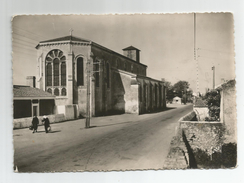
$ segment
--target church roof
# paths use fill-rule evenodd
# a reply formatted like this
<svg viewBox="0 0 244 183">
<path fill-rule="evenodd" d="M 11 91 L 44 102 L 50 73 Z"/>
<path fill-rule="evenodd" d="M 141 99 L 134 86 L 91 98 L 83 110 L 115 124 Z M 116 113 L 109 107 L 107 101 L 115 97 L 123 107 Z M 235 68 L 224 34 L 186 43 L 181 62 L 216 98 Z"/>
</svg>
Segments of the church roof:
<svg viewBox="0 0 244 183">
<path fill-rule="evenodd" d="M 53 42 L 66 41 L 77 41 L 86 42 L 90 42 L 90 40 L 85 39 L 72 36 L 68 35 L 70 36 L 66 36 L 58 38 L 48 40 L 39 42 L 42 43 Z"/>
<path fill-rule="evenodd" d="M 136 50 L 140 51 L 140 50 L 132 46 L 130 46 L 123 49 L 124 50 Z"/>
<path fill-rule="evenodd" d="M 33 99 L 36 98 L 55 98 L 55 96 L 49 93 L 37 88 L 33 88 L 29 86 L 15 85 L 13 87 L 13 94 L 14 98 L 25 97 L 32 97 Z"/>
</svg>

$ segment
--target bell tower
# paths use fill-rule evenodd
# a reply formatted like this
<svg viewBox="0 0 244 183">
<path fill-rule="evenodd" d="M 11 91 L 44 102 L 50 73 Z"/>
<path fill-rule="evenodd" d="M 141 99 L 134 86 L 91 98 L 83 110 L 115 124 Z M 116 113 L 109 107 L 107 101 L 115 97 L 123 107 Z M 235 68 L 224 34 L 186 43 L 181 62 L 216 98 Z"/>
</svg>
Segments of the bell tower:
<svg viewBox="0 0 244 183">
<path fill-rule="evenodd" d="M 140 63 L 140 50 L 132 46 L 130 46 L 128 47 L 123 49 L 123 52 L 124 56 L 125 56 Z"/>
</svg>

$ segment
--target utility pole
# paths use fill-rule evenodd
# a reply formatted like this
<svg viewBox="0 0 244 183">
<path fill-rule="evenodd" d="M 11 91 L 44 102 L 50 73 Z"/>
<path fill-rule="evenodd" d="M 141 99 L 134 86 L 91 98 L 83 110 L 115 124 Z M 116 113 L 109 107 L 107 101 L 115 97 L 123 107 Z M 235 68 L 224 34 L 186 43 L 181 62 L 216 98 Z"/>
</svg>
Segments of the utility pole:
<svg viewBox="0 0 244 183">
<path fill-rule="evenodd" d="M 213 89 L 215 89 L 215 66 L 212 67 L 213 73 Z"/>
<path fill-rule="evenodd" d="M 86 113 L 86 128 L 90 128 L 90 103 L 91 97 L 90 99 L 91 94 L 90 87 L 91 83 L 90 82 L 91 75 L 90 72 L 91 74 L 90 68 L 91 70 L 90 66 L 91 62 L 90 64 L 90 58 L 88 58 L 87 63 L 87 104 L 86 108 L 87 106 Z"/>
<path fill-rule="evenodd" d="M 196 89 L 198 96 L 199 94 L 199 77 L 198 73 L 199 75 L 198 71 L 199 73 L 199 68 L 197 56 L 196 41 L 196 13 L 194 13 L 194 60 L 196 63 Z"/>
<path fill-rule="evenodd" d="M 101 62 L 99 61 L 100 62 L 91 63 L 90 56 L 90 54 L 88 54 L 87 65 L 87 104 L 86 108 L 87 106 L 86 113 L 87 113 L 86 116 L 86 128 L 90 128 L 90 124 L 91 114 L 90 109 L 91 111 L 91 85 L 92 87 L 91 80 L 92 74 L 97 73 L 101 72 L 100 71 L 100 66 Z M 94 71 L 93 70 L 93 65 L 96 65 L 97 64 L 99 65 L 99 69 Z"/>
</svg>

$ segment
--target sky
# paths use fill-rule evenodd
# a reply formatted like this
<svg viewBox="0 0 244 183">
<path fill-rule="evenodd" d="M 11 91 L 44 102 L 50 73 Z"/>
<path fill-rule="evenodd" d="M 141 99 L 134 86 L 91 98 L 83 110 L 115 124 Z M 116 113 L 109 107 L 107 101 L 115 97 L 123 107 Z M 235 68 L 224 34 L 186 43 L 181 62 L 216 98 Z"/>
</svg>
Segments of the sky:
<svg viewBox="0 0 244 183">
<path fill-rule="evenodd" d="M 122 49 L 132 45 L 141 50 L 140 55 L 140 62 L 148 66 L 147 71 L 147 76 L 157 79 L 163 78 L 173 84 L 181 80 L 189 81 L 191 89 L 196 93 L 197 71 L 197 64 L 198 66 L 198 74 L 199 92 L 204 93 L 207 88 L 212 88 L 213 84 L 213 75 L 212 66 L 215 66 L 216 70 L 215 76 L 217 85 L 221 83 L 221 78 L 228 80 L 235 78 L 234 43 L 234 37 L 233 16 L 229 13 L 210 13 L 196 14 L 196 40 L 197 58 L 198 64 L 194 59 L 194 14 L 157 14 L 115 15 L 28 15 L 16 16 L 13 20 L 12 26 L 13 52 L 13 85 L 26 85 L 26 76 L 33 76 L 37 75 L 36 71 L 37 61 L 37 51 L 34 47 L 41 41 L 69 35 L 69 31 L 72 27 L 74 36 L 89 39 L 95 42 L 119 53 L 123 54 Z"/>
</svg>

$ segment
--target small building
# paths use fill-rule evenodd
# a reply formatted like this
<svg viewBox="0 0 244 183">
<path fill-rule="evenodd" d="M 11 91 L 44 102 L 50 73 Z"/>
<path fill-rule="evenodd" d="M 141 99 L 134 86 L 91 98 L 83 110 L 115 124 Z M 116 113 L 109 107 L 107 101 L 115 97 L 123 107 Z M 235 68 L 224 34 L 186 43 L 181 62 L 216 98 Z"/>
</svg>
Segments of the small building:
<svg viewBox="0 0 244 183">
<path fill-rule="evenodd" d="M 176 104 L 181 104 L 182 103 L 182 99 L 179 97 L 177 96 L 173 98 L 173 102 L 171 103 Z"/>
<path fill-rule="evenodd" d="M 54 114 L 55 100 L 55 96 L 51 94 L 40 89 L 34 88 L 34 87 L 18 85 L 14 85 L 13 88 L 13 111 L 14 119 L 20 118 L 24 118 L 29 117 L 47 115 Z M 30 77 L 26 79 L 30 79 Z"/>
</svg>

